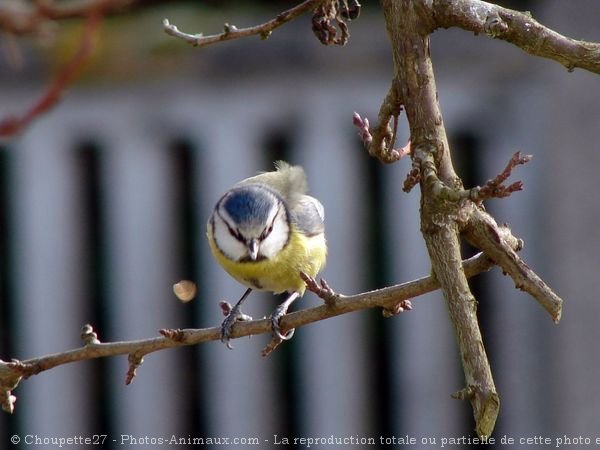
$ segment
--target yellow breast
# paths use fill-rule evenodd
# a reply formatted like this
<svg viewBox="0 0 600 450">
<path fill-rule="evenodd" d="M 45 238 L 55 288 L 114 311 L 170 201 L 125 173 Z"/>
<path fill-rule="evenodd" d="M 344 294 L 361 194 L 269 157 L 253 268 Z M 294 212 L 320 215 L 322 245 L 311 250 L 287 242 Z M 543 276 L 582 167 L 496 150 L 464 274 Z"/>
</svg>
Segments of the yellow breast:
<svg viewBox="0 0 600 450">
<path fill-rule="evenodd" d="M 307 287 L 299 274 L 303 272 L 314 278 L 325 265 L 327 249 L 324 234 L 309 237 L 299 232 L 292 226 L 290 241 L 274 258 L 251 262 L 240 262 L 232 261 L 224 256 L 215 244 L 212 234 L 211 227 L 208 227 L 208 239 L 212 253 L 221 266 L 235 279 L 242 284 L 253 289 L 271 291 L 275 293 L 290 292 L 299 292 L 301 296 Z"/>
</svg>

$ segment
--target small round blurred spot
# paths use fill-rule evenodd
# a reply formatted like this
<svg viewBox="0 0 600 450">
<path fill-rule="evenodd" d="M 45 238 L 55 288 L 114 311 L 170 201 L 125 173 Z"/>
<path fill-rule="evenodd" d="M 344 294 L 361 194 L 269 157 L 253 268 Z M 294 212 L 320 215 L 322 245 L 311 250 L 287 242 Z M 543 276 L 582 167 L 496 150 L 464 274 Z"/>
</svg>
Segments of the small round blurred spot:
<svg viewBox="0 0 600 450">
<path fill-rule="evenodd" d="M 192 300 L 195 296 L 197 292 L 197 288 L 195 283 L 189 280 L 181 280 L 173 285 L 173 291 L 177 298 L 182 302 L 186 303 Z"/>
</svg>

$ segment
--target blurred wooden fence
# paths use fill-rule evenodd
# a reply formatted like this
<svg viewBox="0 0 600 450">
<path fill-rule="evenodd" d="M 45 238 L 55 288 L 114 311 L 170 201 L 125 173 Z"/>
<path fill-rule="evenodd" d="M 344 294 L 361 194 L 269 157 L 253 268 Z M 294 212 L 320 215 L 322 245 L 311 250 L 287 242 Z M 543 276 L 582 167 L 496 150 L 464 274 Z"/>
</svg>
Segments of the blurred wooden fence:
<svg viewBox="0 0 600 450">
<path fill-rule="evenodd" d="M 360 146 L 350 123 L 353 109 L 374 118 L 386 89 L 386 79 L 342 80 L 326 88 L 292 76 L 276 83 L 253 79 L 232 85 L 159 85 L 116 90 L 80 90 L 0 152 L 1 358 L 28 358 L 78 347 L 80 326 L 91 322 L 103 342 L 153 337 L 161 327 L 211 327 L 220 323 L 219 299 L 236 300 L 243 290 L 212 261 L 205 239 L 205 222 L 216 199 L 236 181 L 272 166 L 272 160 L 283 158 L 306 167 L 311 192 L 325 204 L 329 260 L 323 276 L 341 293 L 354 293 L 427 275 L 430 267 L 419 231 L 417 190 L 406 196 L 400 189 L 410 163 L 384 166 L 370 159 Z M 13 434 L 46 438 L 108 434 L 104 448 L 120 448 L 150 439 L 222 437 L 230 440 L 229 448 L 244 448 L 256 439 L 267 449 L 283 438 L 378 438 L 409 435 L 417 439 L 472 435 L 471 408 L 449 397 L 464 385 L 452 331 L 440 293 L 414 300 L 414 311 L 384 321 L 379 311 L 355 313 L 298 329 L 295 338 L 266 359 L 259 354 L 269 337 L 235 340 L 230 352 L 220 342 L 148 355 L 132 385 L 125 388 L 126 357 L 63 366 L 24 381 L 14 393 L 18 398 L 15 416 L 0 415 L 0 442 L 8 442 Z M 481 183 L 499 172 L 516 149 L 537 155 L 530 167 L 517 170 L 514 177 L 525 181 L 526 190 L 505 201 L 490 202 L 489 208 L 526 240 L 523 256 L 566 298 L 565 324 L 555 327 L 545 313 L 496 270 L 475 279 L 484 336 L 503 404 L 496 432 L 515 436 L 592 433 L 600 419 L 596 393 L 586 398 L 580 387 L 593 385 L 598 369 L 594 340 L 596 302 L 577 308 L 573 296 L 597 292 L 598 252 L 569 233 L 563 212 L 579 201 L 567 192 L 583 192 L 588 202 L 575 234 L 597 238 L 598 206 L 592 182 L 575 174 L 599 162 L 590 122 L 600 123 L 597 82 L 586 77 L 559 92 L 565 81 L 536 71 L 544 87 L 512 79 L 513 97 L 504 96 L 505 83 L 480 80 L 480 72 L 466 74 L 460 83 L 440 80 L 441 101 L 460 172 L 470 184 Z M 173 283 L 183 278 L 195 279 L 200 289 L 197 299 L 187 305 L 178 302 L 170 290 Z M 247 311 L 256 318 L 270 313 L 278 301 L 273 296 L 253 293 Z M 577 95 L 590 101 L 581 107 L 588 122 L 560 114 L 562 105 Z M 582 159 L 569 165 L 567 138 L 577 143 Z M 309 293 L 295 307 L 315 306 L 321 301 Z M 19 104 L 20 92 L 5 94 L 6 107 Z M 586 277 L 577 277 L 576 265 L 593 268 Z M 557 178 L 571 180 L 561 190 Z M 595 87 L 578 94 L 586 83 Z"/>
</svg>

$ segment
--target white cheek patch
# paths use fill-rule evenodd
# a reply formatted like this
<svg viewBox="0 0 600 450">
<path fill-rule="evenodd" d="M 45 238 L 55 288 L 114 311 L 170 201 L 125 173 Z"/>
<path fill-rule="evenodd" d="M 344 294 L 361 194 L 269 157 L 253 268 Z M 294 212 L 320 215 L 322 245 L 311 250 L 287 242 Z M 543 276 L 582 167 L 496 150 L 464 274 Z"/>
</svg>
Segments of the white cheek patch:
<svg viewBox="0 0 600 450">
<path fill-rule="evenodd" d="M 285 211 L 283 208 L 279 208 L 273 222 L 273 230 L 261 241 L 259 254 L 268 259 L 274 258 L 286 245 L 289 239 L 290 230 Z"/>
<path fill-rule="evenodd" d="M 232 260 L 237 261 L 247 256 L 248 251 L 247 246 L 232 236 L 227 225 L 219 214 L 215 214 L 214 219 L 213 234 L 216 245 L 227 258 Z"/>
</svg>

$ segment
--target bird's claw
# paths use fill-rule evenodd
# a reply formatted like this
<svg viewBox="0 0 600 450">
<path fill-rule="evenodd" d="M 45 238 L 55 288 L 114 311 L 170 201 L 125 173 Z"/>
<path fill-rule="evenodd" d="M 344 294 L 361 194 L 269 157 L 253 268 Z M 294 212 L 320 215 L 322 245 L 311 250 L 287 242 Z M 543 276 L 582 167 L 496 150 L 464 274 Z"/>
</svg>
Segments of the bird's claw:
<svg viewBox="0 0 600 450">
<path fill-rule="evenodd" d="M 220 333 L 221 337 L 221 342 L 226 345 L 227 349 L 232 349 L 230 342 L 230 338 L 233 331 L 234 324 L 238 321 L 249 321 L 253 318 L 245 314 L 241 310 L 241 308 L 237 305 L 232 308 L 227 302 L 221 302 L 220 306 L 226 316 L 225 320 L 222 322 L 221 327 Z"/>
<path fill-rule="evenodd" d="M 279 339 L 283 341 L 289 340 L 293 337 L 295 330 L 294 328 L 287 330 L 285 334 L 281 331 L 280 322 L 281 318 L 287 313 L 287 308 L 277 307 L 270 317 L 270 318 L 273 335 Z"/>
</svg>

